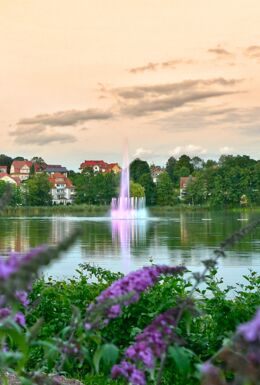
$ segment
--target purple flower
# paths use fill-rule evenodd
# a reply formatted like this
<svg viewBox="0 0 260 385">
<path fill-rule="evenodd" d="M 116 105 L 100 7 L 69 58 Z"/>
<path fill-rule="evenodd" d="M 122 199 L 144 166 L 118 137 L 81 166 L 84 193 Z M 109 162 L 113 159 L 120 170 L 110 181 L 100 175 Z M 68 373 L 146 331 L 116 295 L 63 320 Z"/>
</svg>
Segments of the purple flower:
<svg viewBox="0 0 260 385">
<path fill-rule="evenodd" d="M 238 329 L 238 333 L 243 336 L 244 340 L 246 340 L 248 342 L 260 342 L 260 310 L 259 308 L 254 318 L 248 322 L 239 326 Z"/>
<path fill-rule="evenodd" d="M 214 365 L 209 362 L 205 362 L 201 367 L 200 369 L 202 374 L 204 375 L 213 376 L 214 376 L 218 375 L 219 371 Z"/>
<path fill-rule="evenodd" d="M 0 279 L 4 280 L 8 279 L 11 275 L 15 274 L 21 267 L 22 266 L 28 265 L 41 253 L 47 250 L 48 248 L 47 246 L 43 245 L 44 246 L 39 246 L 29 251 L 28 253 L 22 254 L 15 252 L 14 252 L 10 254 L 8 259 L 4 260 L 5 259 L 0 259 Z"/>
<path fill-rule="evenodd" d="M 130 273 L 124 277 L 116 281 L 96 298 L 96 303 L 89 306 L 87 310 L 87 324 L 92 324 L 93 327 L 102 326 L 102 319 L 105 318 L 109 320 L 120 315 L 123 307 L 138 301 L 143 292 L 155 285 L 162 275 L 175 275 L 183 273 L 186 269 L 184 266 L 175 267 L 171 267 L 164 265 L 153 265 L 155 266 L 145 267 L 139 270 Z"/>
<path fill-rule="evenodd" d="M 14 319 L 17 324 L 21 326 L 25 326 L 26 322 L 25 320 L 25 316 L 21 313 L 19 312 L 16 314 Z"/>
<path fill-rule="evenodd" d="M 145 369 L 139 373 L 132 374 L 135 377 L 141 375 L 140 380 L 137 384 L 141 383 L 145 370 L 154 368 L 156 359 L 160 359 L 162 355 L 166 353 L 167 348 L 173 339 L 176 316 L 178 312 L 178 308 L 172 308 L 161 314 L 135 338 L 135 343 L 126 350 L 125 355 L 126 360 L 122 361 L 120 365 L 115 365 L 112 370 L 112 378 L 115 372 L 117 377 L 123 376 L 128 379 L 132 384 L 131 376 L 125 374 L 126 368 L 140 367 L 140 365 Z"/>
<path fill-rule="evenodd" d="M 6 318 L 7 317 L 11 314 L 11 310 L 10 309 L 5 307 L 6 308 L 0 308 L 0 319 Z"/>
<path fill-rule="evenodd" d="M 116 318 L 120 315 L 121 311 L 121 309 L 120 305 L 116 304 L 118 305 L 115 305 L 111 306 L 108 312 L 108 317 L 111 318 Z"/>
<path fill-rule="evenodd" d="M 115 379 L 119 377 L 123 377 L 131 383 L 131 384 L 136 385 L 144 385 L 146 384 L 145 373 L 142 371 L 136 368 L 136 366 L 126 361 L 122 361 L 119 365 L 114 365 L 112 369 L 111 375 L 113 379 Z"/>
<path fill-rule="evenodd" d="M 27 307 L 29 304 L 28 296 L 27 292 L 23 291 L 16 291 L 15 295 L 16 297 L 21 303 L 24 307 Z"/>
</svg>

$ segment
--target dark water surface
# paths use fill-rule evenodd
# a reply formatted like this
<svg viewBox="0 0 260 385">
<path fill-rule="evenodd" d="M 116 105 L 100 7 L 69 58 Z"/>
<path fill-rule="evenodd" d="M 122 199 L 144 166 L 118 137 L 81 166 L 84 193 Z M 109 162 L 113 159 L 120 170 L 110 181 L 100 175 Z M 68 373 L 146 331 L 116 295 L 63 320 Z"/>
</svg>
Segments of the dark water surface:
<svg viewBox="0 0 260 385">
<path fill-rule="evenodd" d="M 60 261 L 54 263 L 43 272 L 47 275 L 51 275 L 57 278 L 72 277 L 79 263 L 88 262 L 116 271 L 126 272 L 151 263 L 151 258 L 154 263 L 164 263 L 172 265 L 184 264 L 192 270 L 199 270 L 201 266 L 201 260 L 209 258 L 219 243 L 235 231 L 248 224 L 256 216 L 251 212 L 177 212 L 168 216 L 150 217 L 146 220 L 130 221 L 119 220 L 113 221 L 108 217 L 57 216 L 43 217 L 0 217 L 0 245 L 1 255 L 5 256 L 10 251 L 24 251 L 43 243 L 55 244 L 64 238 L 64 236 L 77 227 L 82 227 L 83 234 L 76 244 L 68 251 Z M 254 232 L 246 237 L 237 245 L 227 252 L 227 258 L 220 260 L 219 275 L 223 277 L 226 284 L 233 284 L 242 280 L 243 275 L 252 269 L 260 273 L 260 226 Z"/>
</svg>

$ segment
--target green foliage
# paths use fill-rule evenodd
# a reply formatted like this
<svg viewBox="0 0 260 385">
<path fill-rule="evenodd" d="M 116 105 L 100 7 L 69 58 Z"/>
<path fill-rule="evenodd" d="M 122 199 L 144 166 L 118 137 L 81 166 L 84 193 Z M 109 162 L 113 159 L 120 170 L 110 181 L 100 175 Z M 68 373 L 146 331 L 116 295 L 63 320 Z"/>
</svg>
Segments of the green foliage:
<svg viewBox="0 0 260 385">
<path fill-rule="evenodd" d="M 149 173 L 143 174 L 141 175 L 139 179 L 139 183 L 144 187 L 145 191 L 146 202 L 148 206 L 151 205 L 155 204 L 156 200 L 156 188 L 151 176 L 150 171 Z"/>
<path fill-rule="evenodd" d="M 174 204 L 173 203 L 174 193 L 173 184 L 171 180 L 169 175 L 165 172 L 158 176 L 158 180 L 156 186 L 156 203 L 161 206 L 165 206 Z"/>
<path fill-rule="evenodd" d="M 36 174 L 27 180 L 25 186 L 25 201 L 26 205 L 33 206 L 46 206 L 51 204 L 51 185 L 48 179 L 48 175 L 44 174 Z"/>
<path fill-rule="evenodd" d="M 0 165 L 3 166 L 7 166 L 7 170 L 8 174 L 10 172 L 10 168 L 13 160 L 12 158 L 4 154 L 0 154 Z"/>
<path fill-rule="evenodd" d="M 130 167 L 130 178 L 135 182 L 136 182 L 140 183 L 140 179 L 142 175 L 146 174 L 150 174 L 150 168 L 147 162 L 138 158 L 131 162 Z"/>
<path fill-rule="evenodd" d="M 260 277 L 253 271 L 246 278 L 246 283 L 239 284 L 234 288 L 222 288 L 223 280 L 217 278 L 216 270 L 212 270 L 206 280 L 205 288 L 197 290 L 196 308 L 198 313 L 196 317 L 188 315 L 184 316 L 179 326 L 178 333 L 186 342 L 184 347 L 174 345 L 169 350 L 169 357 L 166 363 L 162 384 L 198 385 L 197 372 L 197 364 L 210 358 L 221 347 L 224 340 L 230 337 L 240 323 L 250 319 L 260 304 Z M 107 376 L 112 364 L 133 341 L 134 337 L 142 331 L 157 315 L 166 310 L 177 305 L 178 301 L 187 297 L 191 286 L 190 282 L 184 278 L 176 277 L 165 277 L 148 292 L 144 293 L 139 301 L 126 308 L 121 316 L 111 321 L 109 325 L 97 334 L 88 336 L 79 328 L 76 334 L 77 341 L 85 350 L 84 365 L 71 356 L 64 368 L 67 376 L 83 379 L 86 384 L 104 384 L 109 383 Z M 80 267 L 78 271 L 78 277 L 64 281 L 55 281 L 50 278 L 47 282 L 42 279 L 35 282 L 30 298 L 32 304 L 27 316 L 28 325 L 34 325 L 38 319 L 42 319 L 43 323 L 39 333 L 39 339 L 46 342 L 46 346 L 35 346 L 30 349 L 29 367 L 33 369 L 40 366 L 45 359 L 51 365 L 44 368 L 49 371 L 59 359 L 55 352 L 55 346 L 51 340 L 57 336 L 64 338 L 70 332 L 74 305 L 78 308 L 83 318 L 87 307 L 97 295 L 114 281 L 122 276 L 120 273 L 114 273 L 86 264 Z"/>
<path fill-rule="evenodd" d="M 101 204 L 105 205 L 110 203 L 112 198 L 118 195 L 119 181 L 119 176 L 113 173 L 109 173 L 103 174 L 99 173 L 95 174 L 93 173 L 93 169 L 84 169 L 84 172 L 81 174 L 71 175 L 72 182 L 75 186 L 76 190 L 76 203 Z"/>
<path fill-rule="evenodd" d="M 22 204 L 22 193 L 20 188 L 13 184 L 8 184 L 10 185 L 11 193 L 10 201 L 8 202 L 10 206 L 12 206 L 14 207 L 18 205 Z M 0 181 L 0 198 L 1 198 L 6 190 L 7 186 L 7 183 L 3 181 Z"/>
<path fill-rule="evenodd" d="M 130 196 L 133 197 L 144 197 L 145 195 L 145 191 L 144 187 L 140 184 L 132 181 L 130 181 Z"/>
</svg>

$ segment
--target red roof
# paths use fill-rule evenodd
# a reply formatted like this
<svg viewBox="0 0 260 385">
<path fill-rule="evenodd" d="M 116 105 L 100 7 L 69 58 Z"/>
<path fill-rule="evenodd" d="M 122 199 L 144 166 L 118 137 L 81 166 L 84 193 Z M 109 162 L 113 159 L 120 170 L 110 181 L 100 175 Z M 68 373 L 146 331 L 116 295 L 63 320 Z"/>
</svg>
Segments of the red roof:
<svg viewBox="0 0 260 385">
<path fill-rule="evenodd" d="M 85 160 L 85 162 L 81 163 L 80 167 L 81 169 L 84 168 L 98 166 L 101 168 L 106 169 L 106 168 L 108 165 L 107 163 L 102 160 Z"/>
<path fill-rule="evenodd" d="M 118 166 L 119 168 L 121 167 L 117 164 L 119 163 L 109 163 L 105 162 L 102 160 L 85 160 L 85 162 L 81 163 L 80 168 L 81 169 L 88 168 L 88 167 L 92 168 L 95 166 L 99 166 L 101 170 L 105 170 L 105 172 L 111 172 L 114 166 Z"/>
<path fill-rule="evenodd" d="M 32 165 L 32 162 L 30 161 L 14 161 L 13 160 L 12 165 L 14 168 L 14 173 L 20 173 L 21 168 L 25 166 L 26 164 L 30 169 Z"/>
<path fill-rule="evenodd" d="M 7 173 L 7 167 L 9 167 L 5 165 L 1 166 L 0 164 L 0 169 L 4 170 L 2 169 L 6 170 Z"/>
<path fill-rule="evenodd" d="M 63 175 L 64 174 L 58 173 L 53 173 L 48 179 L 54 188 L 56 184 L 65 184 L 67 188 L 72 188 L 74 187 L 70 179 Z"/>
</svg>

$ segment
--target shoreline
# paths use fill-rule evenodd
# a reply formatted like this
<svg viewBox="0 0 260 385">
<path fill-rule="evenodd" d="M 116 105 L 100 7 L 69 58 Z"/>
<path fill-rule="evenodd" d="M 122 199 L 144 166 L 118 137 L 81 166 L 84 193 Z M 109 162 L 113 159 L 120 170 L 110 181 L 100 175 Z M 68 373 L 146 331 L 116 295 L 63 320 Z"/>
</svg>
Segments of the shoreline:
<svg viewBox="0 0 260 385">
<path fill-rule="evenodd" d="M 42 215 L 59 214 L 63 215 L 70 214 L 89 216 L 96 215 L 101 216 L 105 216 L 109 213 L 110 207 L 109 205 L 87 205 L 82 205 L 56 206 L 43 206 L 39 207 L 25 206 L 9 207 L 5 208 L 2 212 L 2 216 L 18 215 L 24 215 L 33 216 Z M 153 215 L 157 215 L 168 214 L 179 212 L 213 212 L 217 211 L 228 212 L 255 212 L 260 214 L 260 207 L 223 207 L 196 206 L 180 205 L 174 206 L 151 206 L 147 208 L 149 212 Z"/>
</svg>

